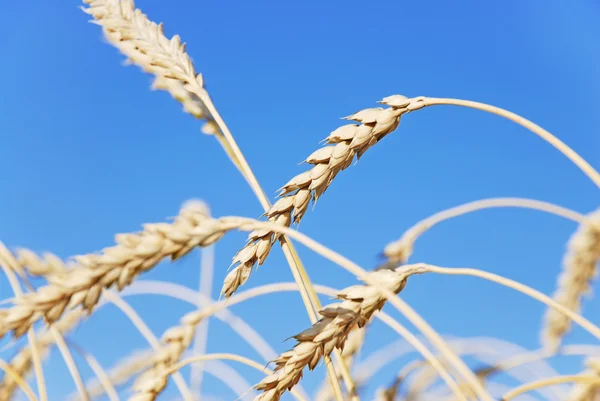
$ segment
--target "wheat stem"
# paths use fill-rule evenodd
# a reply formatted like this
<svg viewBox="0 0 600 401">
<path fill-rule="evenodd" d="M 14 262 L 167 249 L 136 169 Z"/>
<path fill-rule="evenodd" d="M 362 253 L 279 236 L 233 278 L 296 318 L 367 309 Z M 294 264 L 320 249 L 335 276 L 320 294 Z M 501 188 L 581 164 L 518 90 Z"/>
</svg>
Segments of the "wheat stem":
<svg viewBox="0 0 600 401">
<path fill-rule="evenodd" d="M 541 302 L 565 315 L 598 339 L 600 340 L 600 328 L 585 318 L 558 303 L 551 298 L 536 290 L 528 286 L 502 276 L 472 268 L 447 268 L 424 264 L 419 264 L 424 267 L 419 273 L 431 272 L 440 274 L 473 276 L 485 279 L 515 290 Z"/>
<path fill-rule="evenodd" d="M 426 97 L 422 99 L 425 106 L 442 105 L 453 105 L 476 109 L 498 115 L 514 122 L 528 129 L 543 139 L 554 147 L 569 159 L 579 168 L 600 188 L 600 174 L 584 159 L 580 155 L 559 139 L 549 132 L 536 124 L 517 114 L 501 108 L 483 103 L 473 101 L 449 98 L 440 98 Z"/>
<path fill-rule="evenodd" d="M 27 331 L 28 342 L 31 353 L 31 358 L 34 369 L 40 401 L 46 401 L 48 400 L 45 380 L 42 367 L 41 358 L 39 351 L 37 342 L 33 328 L 29 327 Z M 0 267 L 4 272 L 8 279 L 9 283 L 16 298 L 18 299 L 23 297 L 23 293 L 14 272 L 13 266 L 18 265 L 6 247 L 0 241 Z"/>
<path fill-rule="evenodd" d="M 519 386 L 506 393 L 501 397 L 500 401 L 509 401 L 524 393 L 545 387 L 558 384 L 575 382 L 575 383 L 600 384 L 600 378 L 595 376 L 575 375 L 565 375 L 563 376 L 559 376 L 542 379 Z"/>
<path fill-rule="evenodd" d="M 75 385 L 81 396 L 84 401 L 90 401 L 89 395 L 88 395 L 80 373 L 69 349 L 63 338 L 58 330 L 50 324 L 49 329 L 52 333 L 54 335 L 56 344 L 61 353 L 69 371 L 75 383 Z"/>
<path fill-rule="evenodd" d="M 72 348 L 85 359 L 88 365 L 92 370 L 97 378 L 104 392 L 108 397 L 110 401 L 119 401 L 119 397 L 117 391 L 112 383 L 108 374 L 97 359 L 92 354 L 71 341 L 69 343 Z M 89 397 L 94 399 L 94 395 L 90 393 L 88 384 L 84 384 L 85 391 L 83 392 Z"/>
<path fill-rule="evenodd" d="M 421 220 L 405 231 L 403 235 L 397 240 L 388 244 L 384 249 L 383 253 L 391 265 L 398 263 L 405 263 L 408 259 L 412 251 L 414 244 L 419 237 L 436 225 L 447 220 L 470 213 L 481 210 L 493 208 L 507 208 L 509 207 L 531 209 L 545 212 L 580 223 L 585 220 L 585 216 L 572 210 L 551 203 L 525 198 L 501 197 L 499 198 L 487 198 L 466 203 L 441 211 Z"/>
<path fill-rule="evenodd" d="M 217 360 L 230 360 L 244 364 L 267 374 L 272 374 L 272 371 L 255 361 L 240 355 L 228 353 L 213 353 L 215 354 L 196 355 L 179 362 L 168 369 L 169 374 L 175 372 L 189 364 L 202 361 Z M 307 401 L 299 393 L 292 389 L 291 394 L 299 401 Z"/>
<path fill-rule="evenodd" d="M 198 291 L 199 295 L 196 307 L 202 308 L 203 304 L 203 299 L 212 299 L 212 290 L 215 254 L 215 245 L 200 250 L 201 257 L 200 268 L 200 279 Z M 205 354 L 208 340 L 208 330 L 209 320 L 204 320 L 199 323 L 194 337 L 192 350 L 193 354 Z M 202 395 L 203 364 L 192 364 L 190 371 L 190 388 L 194 394 Z"/>
<path fill-rule="evenodd" d="M 6 361 L 0 359 L 0 369 L 4 371 L 21 389 L 26 395 L 30 401 L 39 401 L 35 394 L 31 388 L 24 379 L 20 376 L 18 372 L 13 369 Z"/>
<path fill-rule="evenodd" d="M 117 307 L 125 314 L 154 350 L 156 351 L 160 350 L 160 342 L 143 320 L 131 306 L 116 294 L 110 291 L 105 291 L 104 295 L 108 301 L 112 303 Z M 193 397 L 185 380 L 181 374 L 177 372 L 177 375 L 174 375 L 174 380 L 179 391 L 185 401 L 193 401 Z"/>
</svg>

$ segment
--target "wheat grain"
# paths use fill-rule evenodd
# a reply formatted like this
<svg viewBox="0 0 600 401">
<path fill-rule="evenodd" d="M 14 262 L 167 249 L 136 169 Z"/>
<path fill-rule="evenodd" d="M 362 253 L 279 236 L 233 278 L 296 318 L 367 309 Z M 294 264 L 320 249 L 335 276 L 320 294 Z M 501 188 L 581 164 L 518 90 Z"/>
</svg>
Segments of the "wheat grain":
<svg viewBox="0 0 600 401">
<path fill-rule="evenodd" d="M 328 305 L 320 310 L 321 319 L 308 329 L 294 336 L 298 342 L 293 349 L 280 355 L 273 361 L 276 365 L 275 372 L 258 383 L 255 388 L 263 392 L 254 400 L 259 401 L 277 401 L 285 391 L 294 387 L 302 377 L 303 369 L 307 367 L 311 370 L 315 368 L 323 356 L 330 355 L 335 348 L 342 350 L 350 332 L 356 328 L 361 328 L 365 326 L 375 312 L 381 309 L 385 303 L 385 299 L 376 288 L 368 285 L 356 285 L 340 291 L 337 296 L 342 302 Z M 383 270 L 369 273 L 370 278 L 396 294 L 404 288 L 408 276 L 411 272 L 406 270 L 400 271 Z"/>
<path fill-rule="evenodd" d="M 120 289 L 131 283 L 137 275 L 154 267 L 162 260 L 169 257 L 173 260 L 179 259 L 197 246 L 207 246 L 215 242 L 236 225 L 210 218 L 204 204 L 196 202 L 186 203 L 172 224 L 165 223 L 145 224 L 143 232 L 116 235 L 117 245 L 103 250 L 101 254 L 93 254 L 75 257 L 78 266 L 64 277 L 53 278 L 51 284 L 40 288 L 36 292 L 24 295 L 15 301 L 15 306 L 9 309 L 0 311 L 0 337 L 11 331 L 18 338 L 36 321 L 43 317 L 50 323 L 56 321 L 67 308 L 72 308 L 78 305 L 89 311 L 97 304 L 103 289 L 116 285 Z"/>
<path fill-rule="evenodd" d="M 328 145 L 321 148 L 311 154 L 305 161 L 314 167 L 294 177 L 280 189 L 279 198 L 265 214 L 269 221 L 286 226 L 292 223 L 299 223 L 306 212 L 311 201 L 316 202 L 327 189 L 337 174 L 349 167 L 356 156 L 357 161 L 371 147 L 397 128 L 402 115 L 418 109 L 422 107 L 422 97 L 410 98 L 400 95 L 392 95 L 379 102 L 391 107 L 363 109 L 345 118 L 360 123 L 344 125 L 332 132 L 325 140 Z M 264 263 L 274 242 L 280 236 L 273 231 L 265 229 L 260 229 L 249 233 L 248 242 L 233 258 L 232 266 L 236 267 L 226 276 L 221 293 L 228 298 L 242 285 L 247 281 L 255 265 Z"/>
<path fill-rule="evenodd" d="M 354 330 L 350 333 L 342 351 L 341 355 L 349 369 L 353 367 L 355 357 L 360 351 L 364 343 L 367 328 L 366 326 L 362 328 Z M 315 401 L 327 401 L 333 398 L 334 394 L 327 377 L 321 384 L 315 395 Z M 342 381 L 341 373 L 338 373 L 337 377 L 338 381 Z M 357 386 L 361 384 L 357 382 L 356 378 L 353 378 Z"/>
<path fill-rule="evenodd" d="M 563 270 L 558 279 L 557 288 L 553 297 L 558 302 L 576 313 L 580 311 L 583 295 L 590 293 L 590 284 L 597 274 L 597 265 L 600 258 L 600 208 L 586 216 L 584 221 L 570 239 L 568 243 L 568 249 L 563 261 Z M 543 346 L 547 349 L 553 351 L 557 350 L 565 334 L 570 330 L 571 320 L 563 314 L 553 309 L 549 309 L 545 316 L 545 323 L 541 334 Z"/>
</svg>

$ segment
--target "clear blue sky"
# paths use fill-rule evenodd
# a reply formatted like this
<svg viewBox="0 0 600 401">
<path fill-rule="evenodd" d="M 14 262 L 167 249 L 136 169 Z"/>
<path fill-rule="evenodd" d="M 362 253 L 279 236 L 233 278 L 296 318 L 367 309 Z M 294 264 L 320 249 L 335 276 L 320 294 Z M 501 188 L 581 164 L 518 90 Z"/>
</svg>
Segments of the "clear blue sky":
<svg viewBox="0 0 600 401">
<path fill-rule="evenodd" d="M 216 103 L 266 191 L 271 193 L 305 168 L 298 165 L 345 116 L 391 94 L 455 97 L 491 103 L 517 112 L 556 134 L 595 166 L 600 167 L 600 24 L 600 3 L 594 0 L 485 2 L 461 0 L 450 2 L 245 2 L 140 0 L 137 5 L 154 20 L 163 21 L 167 35 L 180 34 Z M 215 215 L 260 216 L 261 207 L 215 141 L 199 132 L 199 126 L 168 94 L 149 91 L 151 79 L 134 67 L 122 67 L 123 56 L 102 40 L 100 28 L 88 23 L 77 1 L 5 2 L 0 18 L 1 81 L 0 104 L 0 166 L 3 192 L 0 198 L 0 238 L 7 246 L 54 252 L 62 257 L 91 252 L 113 244 L 113 234 L 138 230 L 142 223 L 160 221 L 176 214 L 182 201 L 194 197 L 208 201 Z M 599 206 L 600 192 L 582 173 L 555 150 L 528 131 L 498 117 L 471 110 L 443 106 L 419 111 L 404 118 L 398 130 L 372 149 L 356 165 L 342 173 L 302 223 L 301 230 L 367 268 L 375 266 L 381 248 L 415 222 L 439 210 L 479 198 L 501 196 L 531 197 L 587 212 Z M 439 226 L 418 241 L 413 260 L 452 266 L 472 266 L 517 279 L 547 293 L 553 290 L 567 238 L 576 228 L 573 223 L 537 212 L 506 209 L 481 212 Z M 478 279 L 426 276 L 413 278 L 403 296 L 442 334 L 461 336 L 493 336 L 536 349 L 543 306 L 534 301 Z M 292 345 L 282 341 L 309 324 L 297 293 L 259 299 L 231 309 L 256 327 L 279 352 Z M 131 349 L 144 346 L 142 338 L 114 307 L 104 307 L 76 332 L 74 339 L 83 344 L 107 367 Z M 158 336 L 191 307 L 165 298 L 139 296 L 128 298 Z M 142 278 L 167 280 L 197 288 L 199 256 L 197 252 L 176 264 L 164 264 Z M 356 283 L 351 276 L 302 248 L 301 255 L 314 282 L 340 287 Z M 211 325 L 210 352 L 230 350 L 258 359 L 228 328 L 215 320 Z M 292 279 L 279 249 L 249 281 L 248 286 Z M 232 234 L 218 244 L 215 278 L 215 298 L 231 258 L 244 241 L 242 234 Z M 55 352 L 48 373 L 51 392 L 58 401 L 74 387 Z M 390 330 L 376 324 L 364 354 L 397 339 Z M 210 377 L 205 384 L 208 393 L 229 400 L 235 396 Z M 306 375 L 305 387 L 312 390 L 323 375 L 321 371 Z M 594 342 L 590 336 L 576 329 L 568 342 Z M 591 302 L 584 309 L 589 318 L 598 322 L 600 309 Z M 252 384 L 261 378 L 259 373 L 241 369 Z M 2 278 L 0 292 L 2 299 L 13 296 Z M 376 385 L 391 380 L 394 369 L 381 374 Z M 275 316 L 278 326 L 267 325 Z M 571 360 L 564 366 L 577 369 Z"/>
</svg>

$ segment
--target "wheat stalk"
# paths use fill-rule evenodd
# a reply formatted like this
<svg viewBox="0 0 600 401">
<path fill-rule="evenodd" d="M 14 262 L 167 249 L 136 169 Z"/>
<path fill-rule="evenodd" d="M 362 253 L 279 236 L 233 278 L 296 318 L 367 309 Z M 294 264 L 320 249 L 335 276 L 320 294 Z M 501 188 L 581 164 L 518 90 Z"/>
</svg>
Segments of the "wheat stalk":
<svg viewBox="0 0 600 401">
<path fill-rule="evenodd" d="M 373 108 L 365 109 L 345 118 L 360 123 L 344 125 L 333 132 L 324 140 L 329 144 L 312 153 L 305 161 L 314 167 L 294 177 L 280 189 L 279 198 L 265 214 L 270 222 L 288 227 L 292 222 L 299 223 L 306 212 L 311 201 L 316 202 L 329 186 L 337 174 L 349 167 L 356 156 L 357 160 L 371 147 L 397 128 L 402 115 L 422 107 L 421 97 L 410 99 L 401 95 L 392 95 L 379 102 L 391 107 L 385 108 Z M 225 278 L 221 293 L 228 298 L 242 285 L 247 281 L 255 265 L 264 263 L 278 234 L 269 229 L 258 229 L 248 235 L 248 243 L 234 256 L 232 266 L 236 265 Z"/>
<path fill-rule="evenodd" d="M 274 374 L 267 377 L 254 387 L 263 392 L 254 400 L 259 401 L 277 401 L 285 391 L 293 388 L 302 377 L 303 370 L 307 367 L 311 370 L 315 368 L 323 356 L 330 355 L 335 348 L 342 350 L 350 332 L 356 328 L 363 328 L 374 313 L 382 308 L 386 300 L 375 287 L 367 285 L 357 285 L 345 289 L 339 292 L 337 297 L 342 302 L 335 304 L 331 304 L 320 310 L 321 319 L 308 329 L 294 336 L 298 342 L 293 349 L 282 354 L 273 361 L 276 365 Z M 400 292 L 406 284 L 406 280 L 410 272 L 399 272 L 384 270 L 370 273 L 370 278 L 396 294 Z"/>
<path fill-rule="evenodd" d="M 585 294 L 590 292 L 590 284 L 597 274 L 597 265 L 600 258 L 600 208 L 588 215 L 568 242 L 568 250 L 563 261 L 563 270 L 558 279 L 557 288 L 554 295 L 556 301 L 575 312 L 580 312 L 582 299 Z M 564 336 L 570 329 L 571 323 L 569 318 L 563 314 L 557 312 L 553 309 L 549 309 L 545 316 L 545 323 L 541 334 L 543 346 L 547 349 L 553 351 L 557 350 Z"/>
<path fill-rule="evenodd" d="M 25 377 L 32 369 L 32 356 L 30 347 L 27 346 L 18 352 L 16 356 L 10 360 L 9 364 L 15 372 L 17 372 L 21 377 Z M 74 329 L 86 314 L 83 310 L 74 310 L 63 317 L 52 326 L 62 334 Z M 5 375 L 0 384 L 0 401 L 10 401 L 19 384 L 9 375 Z M 45 330 L 37 335 L 37 347 L 42 357 L 48 352 L 50 348 L 55 342 L 55 338 L 53 334 L 50 330 Z"/>
<path fill-rule="evenodd" d="M 116 387 L 125 383 L 134 375 L 150 367 L 153 363 L 153 351 L 149 349 L 147 350 L 138 350 L 133 352 L 120 360 L 109 370 L 107 374 L 111 383 Z M 105 390 L 102 384 L 99 380 L 96 379 L 86 382 L 86 390 L 91 398 L 96 398 L 105 393 Z M 68 398 L 71 401 L 77 401 L 81 399 L 78 394 L 75 394 Z"/>
<path fill-rule="evenodd" d="M 536 390 L 550 386 L 565 383 L 577 383 L 593 385 L 597 386 L 600 385 L 600 378 L 595 375 L 580 374 L 578 375 L 572 375 L 556 376 L 542 379 L 521 385 L 510 390 L 501 397 L 500 401 L 508 401 L 512 400 L 520 395 L 530 391 Z"/>
<path fill-rule="evenodd" d="M 386 264 L 392 267 L 405 263 L 412 254 L 415 241 L 426 232 L 435 226 L 444 221 L 478 211 L 494 208 L 519 208 L 535 210 L 551 214 L 579 223 L 585 221 L 585 216 L 572 210 L 550 203 L 532 199 L 522 198 L 513 198 L 503 197 L 501 198 L 487 198 L 465 203 L 436 213 L 426 218 L 421 220 L 405 231 L 399 239 L 389 243 L 383 250 L 383 255 L 387 259 Z"/>
</svg>

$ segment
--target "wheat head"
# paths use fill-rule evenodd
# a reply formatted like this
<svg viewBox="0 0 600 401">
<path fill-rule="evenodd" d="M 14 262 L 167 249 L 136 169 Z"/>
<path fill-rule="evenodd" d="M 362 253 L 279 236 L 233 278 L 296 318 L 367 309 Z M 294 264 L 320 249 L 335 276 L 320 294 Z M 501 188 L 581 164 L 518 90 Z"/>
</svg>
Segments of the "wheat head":
<svg viewBox="0 0 600 401">
<path fill-rule="evenodd" d="M 204 89 L 202 75 L 196 72 L 192 60 L 186 52 L 185 43 L 181 43 L 180 36 L 174 35 L 170 40 L 164 35 L 162 23 L 158 24 L 148 19 L 142 11 L 136 8 L 133 0 L 82 0 L 88 7 L 82 9 L 94 18 L 95 23 L 101 26 L 107 41 L 127 57 L 129 62 L 138 65 L 142 70 L 155 76 L 152 88 L 167 91 L 183 105 L 185 111 L 199 119 L 205 119 L 209 122 L 201 130 L 208 134 L 214 134 L 219 130 L 199 96 Z"/>
<path fill-rule="evenodd" d="M 351 331 L 365 326 L 375 312 L 381 309 L 385 303 L 385 299 L 376 288 L 368 285 L 356 285 L 340 291 L 337 297 L 341 302 L 325 306 L 319 313 L 323 317 L 308 329 L 294 336 L 298 342 L 293 349 L 282 354 L 273 361 L 276 365 L 273 375 L 268 376 L 254 387 L 262 392 L 254 401 L 277 401 L 285 391 L 294 387 L 302 377 L 304 368 L 314 369 L 323 356 L 330 355 L 335 348 L 342 350 Z M 369 273 L 372 279 L 391 291 L 398 293 L 405 287 L 407 278 L 413 272 L 403 269 L 402 271 L 382 270 Z"/>
<path fill-rule="evenodd" d="M 292 223 L 299 223 L 306 212 L 311 201 L 316 202 L 327 189 L 337 174 L 350 166 L 356 156 L 357 161 L 371 147 L 397 128 L 402 115 L 423 107 L 422 97 L 410 98 L 400 95 L 392 95 L 379 102 L 390 107 L 384 108 L 370 108 L 361 110 L 345 118 L 360 123 L 344 125 L 333 131 L 325 140 L 328 145 L 321 148 L 311 154 L 304 162 L 313 165 L 311 169 L 296 176 L 289 181 L 280 189 L 279 198 L 265 214 L 269 221 L 286 226 Z M 248 242 L 233 258 L 232 266 L 235 266 L 225 279 L 221 292 L 227 299 L 242 285 L 247 281 L 255 265 L 263 264 L 279 235 L 268 229 L 260 229 L 249 233 Z"/>
<path fill-rule="evenodd" d="M 14 307 L 0 311 L 0 337 L 11 331 L 17 337 L 23 335 L 32 324 L 43 317 L 49 323 L 56 321 L 66 309 L 80 305 L 86 310 L 91 311 L 98 301 L 103 290 L 114 285 L 121 289 L 130 284 L 137 275 L 152 268 L 165 258 L 178 259 L 190 252 L 196 246 L 207 246 L 215 243 L 231 228 L 210 217 L 204 203 L 190 202 L 183 207 L 173 223 L 163 223 L 145 224 L 143 232 L 115 235 L 117 245 L 105 249 L 99 254 L 76 256 L 77 267 L 72 269 L 63 277 L 53 278 L 50 284 L 15 300 Z"/>
<path fill-rule="evenodd" d="M 563 261 L 563 270 L 558 279 L 557 288 L 553 298 L 559 303 L 575 312 L 580 312 L 582 299 L 585 294 L 590 292 L 590 284 L 597 274 L 597 265 L 600 258 L 600 208 L 586 216 L 585 221 L 580 225 L 577 231 L 573 234 L 568 243 L 568 249 Z M 571 322 L 568 317 L 554 309 L 549 309 L 545 316 L 545 323 L 541 334 L 543 346 L 550 350 L 556 351 L 560 345 L 563 337 L 570 330 Z"/>
</svg>

